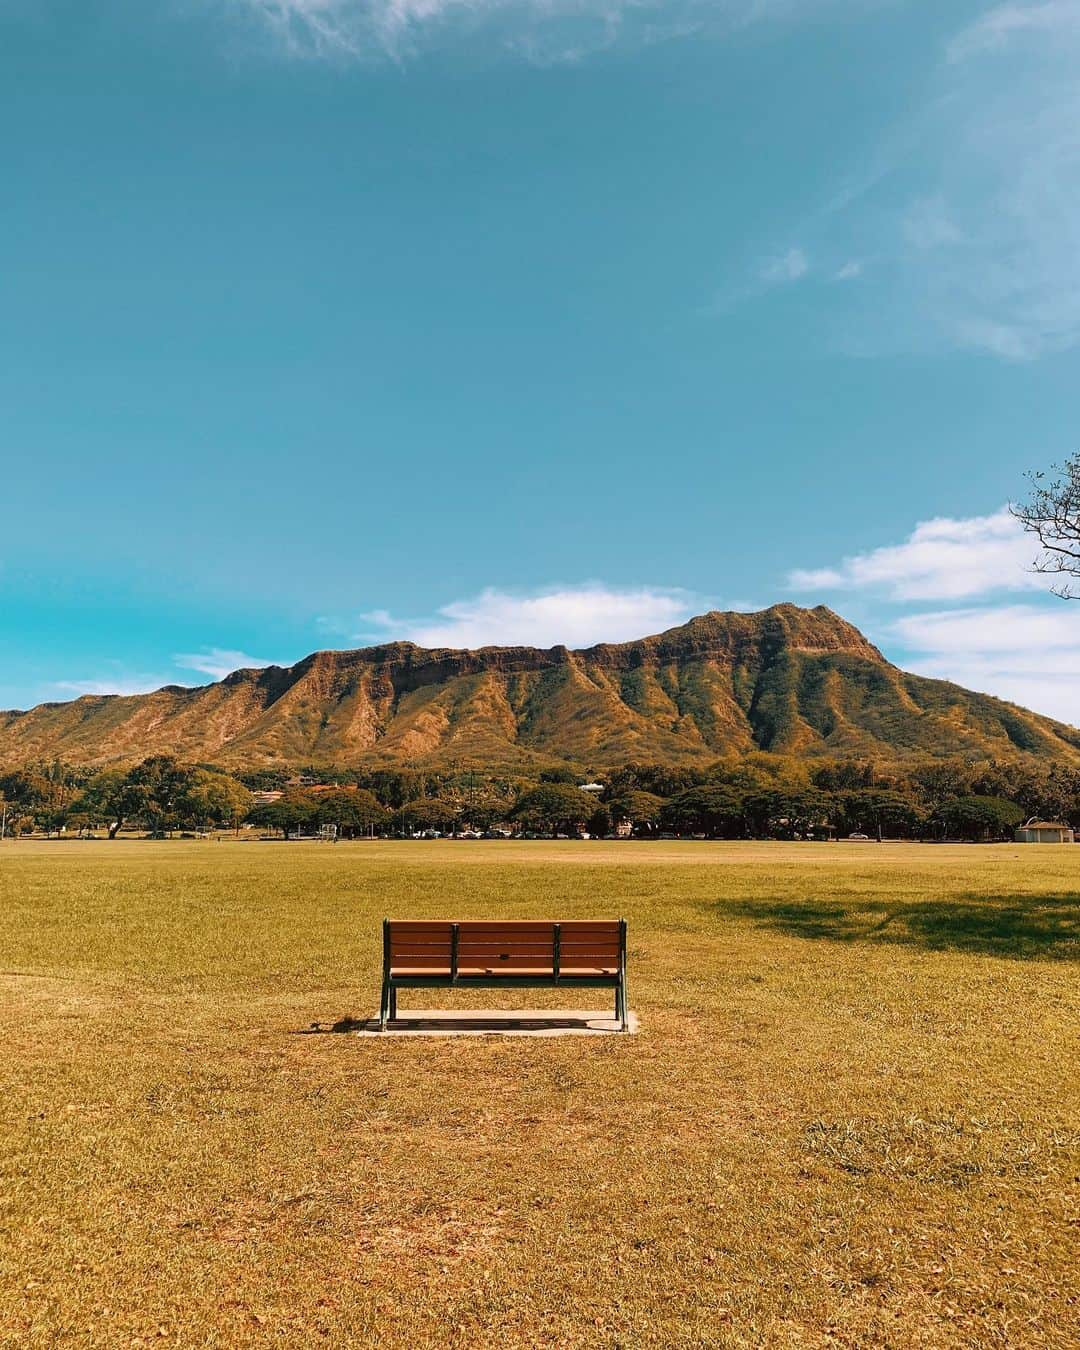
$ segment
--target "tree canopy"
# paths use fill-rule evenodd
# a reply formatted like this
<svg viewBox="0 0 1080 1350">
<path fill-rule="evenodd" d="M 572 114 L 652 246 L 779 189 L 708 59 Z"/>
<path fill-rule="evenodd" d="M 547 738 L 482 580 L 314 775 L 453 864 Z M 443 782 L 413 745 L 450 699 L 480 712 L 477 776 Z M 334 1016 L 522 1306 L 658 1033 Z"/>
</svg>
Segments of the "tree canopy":
<svg viewBox="0 0 1080 1350">
<path fill-rule="evenodd" d="M 858 832 L 885 838 L 1005 838 L 1020 819 L 1035 815 L 1080 827 L 1080 764 L 1059 759 L 1045 764 L 1023 755 L 978 761 L 959 758 L 878 763 L 864 759 L 805 760 L 756 752 L 743 757 L 726 757 L 698 769 L 639 764 L 590 775 L 605 783 L 602 793 L 584 792 L 572 781 L 544 781 L 471 769 L 410 771 L 334 768 L 291 777 L 276 800 L 257 802 L 249 786 L 259 775 L 235 775 L 210 765 L 188 765 L 170 756 L 153 756 L 136 765 L 92 770 L 58 762 L 26 764 L 0 773 L 6 835 L 106 827 L 111 837 L 132 827 L 159 833 L 192 827 L 259 827 L 296 836 L 333 824 L 341 836 L 434 830 L 445 832 L 507 819 L 525 832 L 605 834 L 627 820 L 639 836 L 660 830 L 716 838 L 767 837 L 815 839 Z M 635 784 L 676 787 L 667 795 Z"/>
<path fill-rule="evenodd" d="M 544 783 L 523 794 L 513 809 L 513 817 L 526 828 L 547 832 L 572 832 L 580 828 L 596 808 L 596 800 L 576 786 L 566 783 Z"/>
<path fill-rule="evenodd" d="M 948 834 L 966 838 L 982 839 L 1011 837 L 1012 830 L 1024 819 L 1024 811 L 1014 803 L 997 797 L 973 795 L 956 798 L 943 804 L 938 813 Z"/>
</svg>

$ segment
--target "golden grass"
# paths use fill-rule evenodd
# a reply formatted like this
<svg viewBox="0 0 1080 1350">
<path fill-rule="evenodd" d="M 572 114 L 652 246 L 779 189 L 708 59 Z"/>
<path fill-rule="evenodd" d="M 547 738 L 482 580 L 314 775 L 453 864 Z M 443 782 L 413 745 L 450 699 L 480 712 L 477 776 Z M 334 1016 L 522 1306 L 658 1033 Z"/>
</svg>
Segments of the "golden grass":
<svg viewBox="0 0 1080 1350">
<path fill-rule="evenodd" d="M 1074 1345 L 1080 1337 L 1079 852 L 1065 848 L 724 844 L 117 843 L 10 844 L 0 849 L 0 1337 L 9 1345 L 703 1345 Z M 370 1039 L 306 1029 L 373 1012 L 378 992 L 382 914 L 476 917 L 621 915 L 630 919 L 630 1002 L 643 1021 L 640 1035 L 597 1039 Z M 472 994 L 472 1004 L 564 1005 L 566 995 Z"/>
</svg>

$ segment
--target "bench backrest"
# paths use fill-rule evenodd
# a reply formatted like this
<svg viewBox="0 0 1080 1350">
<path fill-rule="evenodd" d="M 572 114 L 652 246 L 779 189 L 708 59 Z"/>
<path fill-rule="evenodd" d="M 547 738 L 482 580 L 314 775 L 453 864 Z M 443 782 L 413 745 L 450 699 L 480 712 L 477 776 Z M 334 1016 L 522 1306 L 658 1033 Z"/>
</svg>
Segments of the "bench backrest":
<svg viewBox="0 0 1080 1350">
<path fill-rule="evenodd" d="M 384 961 L 390 974 L 397 969 L 454 977 L 460 972 L 483 970 L 557 975 L 561 972 L 595 969 L 618 971 L 625 958 L 625 923 L 621 920 L 527 921 L 466 921 L 386 920 L 384 928 Z"/>
</svg>

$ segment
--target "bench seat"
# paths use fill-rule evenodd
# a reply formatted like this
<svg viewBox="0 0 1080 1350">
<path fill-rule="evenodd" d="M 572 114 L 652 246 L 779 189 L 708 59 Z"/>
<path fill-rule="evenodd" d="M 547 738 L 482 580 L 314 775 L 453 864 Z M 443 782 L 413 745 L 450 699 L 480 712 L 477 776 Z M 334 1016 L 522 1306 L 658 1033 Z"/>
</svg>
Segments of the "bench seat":
<svg viewBox="0 0 1080 1350">
<path fill-rule="evenodd" d="M 380 1028 L 396 1015 L 398 988 L 482 988 L 609 987 L 615 991 L 616 1017 L 624 1031 L 627 1026 L 625 993 L 626 929 L 625 920 L 517 921 L 470 921 L 388 920 L 384 921 L 383 988 L 380 1009 Z"/>
</svg>

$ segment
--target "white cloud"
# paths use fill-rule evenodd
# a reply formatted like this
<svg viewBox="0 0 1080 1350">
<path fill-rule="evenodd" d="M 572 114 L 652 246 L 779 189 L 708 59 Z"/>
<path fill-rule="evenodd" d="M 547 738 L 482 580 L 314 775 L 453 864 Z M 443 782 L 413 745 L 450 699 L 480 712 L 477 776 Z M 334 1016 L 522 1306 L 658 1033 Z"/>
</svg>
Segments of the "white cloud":
<svg viewBox="0 0 1080 1350">
<path fill-rule="evenodd" d="M 782 285 L 802 279 L 809 272 L 809 263 L 805 252 L 800 248 L 792 248 L 782 255 L 767 262 L 761 270 L 761 279 L 769 285 Z"/>
<path fill-rule="evenodd" d="M 1080 0 L 1053 0 L 1049 3 L 1008 4 L 995 8 L 955 38 L 948 48 L 940 102 L 929 122 L 935 193 L 929 218 L 925 202 L 912 209 L 921 214 L 922 237 L 900 261 L 911 292 L 945 338 L 955 346 L 984 350 L 1005 360 L 1024 361 L 1080 343 L 1080 254 L 1075 223 L 1080 215 L 1080 87 L 1075 76 L 1080 62 Z M 936 222 L 937 238 L 927 231 Z"/>
<path fill-rule="evenodd" d="M 695 597 L 683 591 L 652 587 L 617 589 L 596 582 L 577 586 L 560 586 L 526 596 L 490 588 L 476 596 L 443 605 L 433 618 L 415 620 L 397 619 L 383 609 L 360 616 L 369 626 L 366 632 L 355 634 L 353 640 L 404 639 L 425 647 L 475 648 L 488 645 L 565 646 L 573 648 L 639 638 L 684 622 L 703 606 Z"/>
<path fill-rule="evenodd" d="M 999 697 L 1073 724 L 1080 724 L 1080 606 L 1047 598 L 1043 603 L 1022 600 L 976 605 L 971 602 L 1011 594 L 1047 593 L 1047 579 L 1031 571 L 1036 545 L 1005 508 L 989 515 L 959 519 L 941 517 L 919 523 L 905 541 L 852 556 L 831 567 L 798 570 L 788 575 L 789 586 L 798 591 L 848 591 L 902 605 L 928 601 L 967 603 L 908 613 L 868 627 L 904 669 Z"/>
<path fill-rule="evenodd" d="M 838 590 L 862 590 L 882 593 L 895 600 L 965 599 L 996 591 L 1046 589 L 1045 579 L 1030 572 L 1036 552 L 1029 538 L 1005 507 L 991 515 L 962 519 L 938 518 L 919 523 L 905 542 L 845 558 L 838 566 L 815 569 L 796 569 L 788 575 L 788 586 L 797 591 Z"/>
<path fill-rule="evenodd" d="M 964 233 L 957 224 L 950 209 L 940 197 L 918 200 L 911 205 L 902 221 L 902 228 L 906 240 L 915 250 L 926 251 L 963 244 L 967 241 Z"/>
<path fill-rule="evenodd" d="M 1080 252 L 1075 225 L 1080 211 L 1080 89 L 1075 78 L 1080 56 L 1080 2 L 1003 6 L 953 42 L 947 100 L 942 109 L 942 149 L 938 164 L 942 218 L 956 235 L 942 238 L 925 259 L 925 301 L 946 337 L 961 346 L 983 349 L 1008 360 L 1029 360 L 1049 351 L 1065 349 L 1080 341 Z"/>
<path fill-rule="evenodd" d="M 1045 0 L 1035 4 L 1009 3 L 996 7 L 955 36 L 948 46 L 947 52 L 950 62 L 960 62 L 988 51 L 1003 49 L 1017 35 L 1036 33 L 1056 33 L 1062 30 L 1080 27 L 1080 4 L 1075 0 Z"/>
<path fill-rule="evenodd" d="M 232 0 L 233 6 L 249 12 L 265 26 L 285 51 L 295 56 L 355 58 L 375 50 L 397 53 L 410 32 L 456 12 L 467 13 L 499 6 L 498 0 L 326 0 Z"/>
<path fill-rule="evenodd" d="M 908 615 L 896 621 L 893 631 L 910 647 L 938 652 L 983 655 L 1007 650 L 1036 651 L 1042 654 L 1080 649 L 1080 607 L 1058 601 L 1050 605 L 1013 604 L 917 613 Z M 1072 672 L 1080 679 L 1080 665 L 1075 665 Z"/>
<path fill-rule="evenodd" d="M 991 7 L 937 50 L 927 49 L 926 95 L 886 131 L 865 165 L 853 166 L 819 212 L 798 223 L 798 240 L 832 279 L 851 279 L 846 260 L 872 253 L 874 272 L 830 313 L 840 347 L 864 355 L 915 349 L 984 352 L 1004 361 L 1021 362 L 1080 345 L 1080 80 L 1080 0 L 1018 0 Z"/>
<path fill-rule="evenodd" d="M 949 680 L 964 687 L 990 693 L 1075 725 L 1080 725 L 1080 606 L 1061 601 L 1043 606 L 1020 604 L 958 609 L 911 614 L 896 621 L 891 630 L 902 646 L 918 655 L 903 664 L 917 674 Z"/>
<path fill-rule="evenodd" d="M 192 681 L 159 674 L 143 674 L 126 671 L 116 661 L 114 672 L 90 678 L 55 681 L 50 687 L 56 695 L 68 698 L 90 695 L 116 695 L 129 696 L 153 692 L 169 685 L 191 686 Z M 174 664 L 182 670 L 195 671 L 218 680 L 238 669 L 261 668 L 274 663 L 250 656 L 240 651 L 211 648 L 197 653 L 179 654 L 173 657 Z"/>
<path fill-rule="evenodd" d="M 211 676 L 214 680 L 219 680 L 239 669 L 261 669 L 276 663 L 235 650 L 215 648 L 209 648 L 197 653 L 177 654 L 172 658 L 177 666 Z"/>
<path fill-rule="evenodd" d="M 171 682 L 160 676 L 146 676 L 118 674 L 93 679 L 56 681 L 50 687 L 58 694 L 70 697 L 113 695 L 130 696 L 154 692 Z"/>
<path fill-rule="evenodd" d="M 845 282 L 855 280 L 861 277 L 865 269 L 864 263 L 860 260 L 850 260 L 838 268 L 833 275 L 833 282 Z"/>
<path fill-rule="evenodd" d="M 790 21 L 831 9 L 862 8 L 875 0 L 217 0 L 233 13 L 252 18 L 291 56 L 336 59 L 369 59 L 382 54 L 398 60 L 448 30 L 453 22 L 463 31 L 493 30 L 502 51 L 539 64 L 572 63 L 616 43 L 644 45 L 703 31 L 731 30 L 762 21 Z"/>
</svg>

